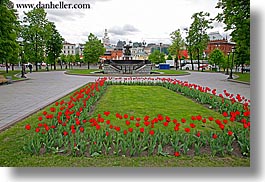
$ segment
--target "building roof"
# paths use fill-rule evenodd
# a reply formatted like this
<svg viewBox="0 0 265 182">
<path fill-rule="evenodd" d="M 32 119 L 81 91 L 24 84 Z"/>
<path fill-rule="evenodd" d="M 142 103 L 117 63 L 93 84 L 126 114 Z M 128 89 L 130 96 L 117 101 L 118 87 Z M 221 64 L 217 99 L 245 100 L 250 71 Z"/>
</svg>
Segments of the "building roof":
<svg viewBox="0 0 265 182">
<path fill-rule="evenodd" d="M 210 41 L 217 40 L 222 40 L 225 38 L 223 37 L 222 36 L 219 32 L 212 32 L 208 34 Z"/>
</svg>

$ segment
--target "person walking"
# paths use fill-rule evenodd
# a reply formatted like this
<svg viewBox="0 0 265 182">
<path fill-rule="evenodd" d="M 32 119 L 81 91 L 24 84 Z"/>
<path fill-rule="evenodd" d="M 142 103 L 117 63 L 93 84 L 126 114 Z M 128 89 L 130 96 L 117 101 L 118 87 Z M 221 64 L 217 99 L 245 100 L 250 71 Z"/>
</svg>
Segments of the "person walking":
<svg viewBox="0 0 265 182">
<path fill-rule="evenodd" d="M 32 72 L 32 68 L 33 68 L 32 64 L 28 64 L 30 65 L 28 66 L 30 71 L 31 74 Z"/>
</svg>

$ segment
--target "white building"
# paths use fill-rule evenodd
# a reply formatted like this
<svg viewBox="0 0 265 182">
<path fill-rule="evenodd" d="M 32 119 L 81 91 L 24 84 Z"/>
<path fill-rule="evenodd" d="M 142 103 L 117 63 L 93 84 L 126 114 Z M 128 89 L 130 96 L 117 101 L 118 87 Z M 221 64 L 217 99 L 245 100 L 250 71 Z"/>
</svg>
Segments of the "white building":
<svg viewBox="0 0 265 182">
<path fill-rule="evenodd" d="M 62 53 L 65 55 L 75 55 L 76 53 L 76 45 L 71 43 L 65 42 L 63 44 L 63 48 Z"/>
</svg>

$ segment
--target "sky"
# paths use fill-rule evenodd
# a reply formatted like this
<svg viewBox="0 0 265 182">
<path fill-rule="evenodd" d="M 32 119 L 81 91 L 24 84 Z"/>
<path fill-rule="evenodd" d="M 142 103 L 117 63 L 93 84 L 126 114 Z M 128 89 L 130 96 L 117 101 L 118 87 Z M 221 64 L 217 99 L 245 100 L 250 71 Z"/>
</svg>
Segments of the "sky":
<svg viewBox="0 0 265 182">
<path fill-rule="evenodd" d="M 178 29 L 179 29 L 183 32 L 183 36 L 185 36 L 184 28 L 190 26 L 192 22 L 191 18 L 193 14 L 202 11 L 209 12 L 211 18 L 215 17 L 220 10 L 215 7 L 218 1 L 219 0 L 54 0 L 53 3 L 59 3 L 59 1 L 63 1 L 65 3 L 81 3 L 90 4 L 90 9 L 64 9 L 46 9 L 48 21 L 55 22 L 56 27 L 67 42 L 74 43 L 86 43 L 89 33 L 94 33 L 99 39 L 103 38 L 105 28 L 109 33 L 109 37 L 112 44 L 116 44 L 118 40 L 137 42 L 145 41 L 147 43 L 170 43 L 170 33 Z M 215 22 L 214 27 L 216 27 L 209 32 L 218 31 L 223 35 L 226 36 L 227 32 L 224 32 L 222 24 Z M 13 0 L 14 5 L 21 3 L 31 3 L 38 4 L 39 0 Z M 20 18 L 24 15 L 24 11 L 28 11 L 32 9 L 17 8 Z M 50 0 L 41 0 L 41 4 L 50 3 Z"/>
</svg>

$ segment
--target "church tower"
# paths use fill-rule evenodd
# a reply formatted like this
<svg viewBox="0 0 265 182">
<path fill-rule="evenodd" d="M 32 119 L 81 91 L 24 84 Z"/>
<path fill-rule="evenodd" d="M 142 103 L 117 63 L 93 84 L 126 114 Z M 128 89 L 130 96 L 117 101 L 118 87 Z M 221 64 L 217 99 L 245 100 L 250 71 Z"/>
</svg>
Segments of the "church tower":
<svg viewBox="0 0 265 182">
<path fill-rule="evenodd" d="M 106 47 L 110 46 L 110 38 L 109 40 L 107 29 L 105 29 L 103 40 L 104 47 Z"/>
</svg>

